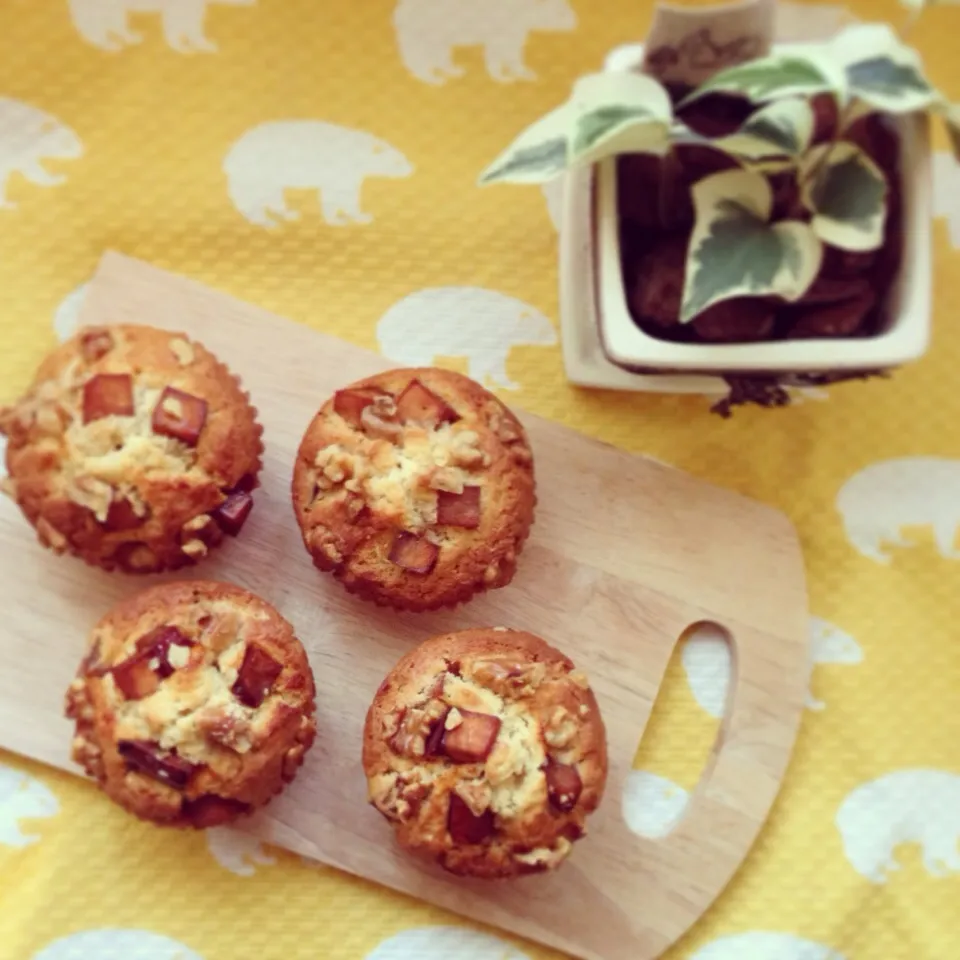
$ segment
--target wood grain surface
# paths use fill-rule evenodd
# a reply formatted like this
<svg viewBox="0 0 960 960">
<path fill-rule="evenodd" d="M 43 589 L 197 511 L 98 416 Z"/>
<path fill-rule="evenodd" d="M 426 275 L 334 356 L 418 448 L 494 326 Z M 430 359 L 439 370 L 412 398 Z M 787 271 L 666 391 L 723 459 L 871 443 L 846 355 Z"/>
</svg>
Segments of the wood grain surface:
<svg viewBox="0 0 960 960">
<path fill-rule="evenodd" d="M 518 410 L 533 442 L 540 508 L 514 584 L 450 612 L 396 615 L 357 600 L 313 567 L 300 541 L 288 493 L 295 451 L 310 417 L 329 394 L 349 381 L 391 366 L 384 358 L 116 253 L 108 253 L 89 289 L 80 323 L 136 322 L 184 331 L 207 345 L 242 378 L 262 416 L 266 444 L 264 484 L 245 532 L 191 572 L 140 579 L 102 573 L 43 550 L 13 504 L 2 499 L 0 517 L 0 746 L 79 774 L 69 760 L 71 727 L 62 714 L 63 694 L 76 668 L 88 629 L 114 601 L 151 583 L 194 576 L 232 581 L 261 594 L 293 622 L 307 648 L 318 684 L 319 737 L 294 785 L 242 828 L 283 847 L 587 960 L 652 960 L 678 938 L 707 910 L 744 859 L 776 797 L 795 740 L 809 676 L 806 582 L 797 537 L 787 518 L 773 509 L 644 458 L 634 456 Z M 567 863 L 556 873 L 497 884 L 458 880 L 413 861 L 395 847 L 389 825 L 368 805 L 360 757 L 363 718 L 379 682 L 410 645 L 437 632 L 480 625 L 504 625 L 534 631 L 567 653 L 590 676 L 608 729 L 611 764 L 606 799 Z M 691 623 L 707 620 L 722 624 L 733 637 L 735 672 L 717 745 L 680 824 L 663 840 L 646 840 L 629 832 L 621 810 L 622 788 L 677 638 Z"/>
</svg>

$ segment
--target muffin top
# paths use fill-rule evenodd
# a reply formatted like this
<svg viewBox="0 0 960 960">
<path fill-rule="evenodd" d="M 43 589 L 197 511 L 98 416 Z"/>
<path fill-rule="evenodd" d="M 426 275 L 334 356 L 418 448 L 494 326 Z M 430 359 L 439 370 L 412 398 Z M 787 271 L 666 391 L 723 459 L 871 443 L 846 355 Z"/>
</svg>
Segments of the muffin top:
<svg viewBox="0 0 960 960">
<path fill-rule="evenodd" d="M 532 455 L 521 423 L 499 400 L 474 381 L 453 372 L 431 368 L 396 369 L 362 380 L 336 393 L 314 417 L 301 443 L 293 480 L 294 504 L 306 544 L 320 568 L 335 571 L 346 583 L 372 599 L 409 607 L 427 607 L 460 600 L 482 587 L 502 586 L 513 577 L 518 553 L 531 525 L 535 500 Z"/>
<path fill-rule="evenodd" d="M 451 872 L 489 878 L 546 870 L 558 866 L 585 831 L 585 818 L 601 801 L 606 777 L 605 727 L 586 677 L 566 657 L 539 638 L 524 632 L 494 628 L 469 630 L 434 638 L 407 654 L 382 684 L 366 718 L 363 760 L 372 804 L 395 825 L 401 844 L 434 859 Z"/>
<path fill-rule="evenodd" d="M 206 349 L 185 336 L 143 326 L 121 325 L 84 329 L 45 358 L 26 394 L 13 406 L 0 411 L 0 430 L 8 436 L 6 492 L 15 498 L 44 543 L 58 552 L 71 551 L 95 564 L 141 572 L 173 568 L 202 557 L 224 532 L 236 533 L 250 509 L 262 451 L 261 430 L 248 399 L 231 373 Z"/>
<path fill-rule="evenodd" d="M 314 736 L 315 685 L 306 655 L 292 628 L 272 606 L 247 591 L 225 583 L 196 581 L 152 587 L 119 604 L 96 625 L 89 639 L 88 652 L 67 695 L 67 714 L 78 722 L 73 756 L 118 799 L 147 818 L 166 821 L 191 820 L 220 800 L 240 812 L 268 799 L 296 767 Z"/>
</svg>

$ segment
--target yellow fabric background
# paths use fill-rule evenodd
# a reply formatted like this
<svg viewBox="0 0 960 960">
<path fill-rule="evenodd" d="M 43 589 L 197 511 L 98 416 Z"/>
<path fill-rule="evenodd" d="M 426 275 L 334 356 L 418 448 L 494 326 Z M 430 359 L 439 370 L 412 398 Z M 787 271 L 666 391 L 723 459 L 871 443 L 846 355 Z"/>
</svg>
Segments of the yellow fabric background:
<svg viewBox="0 0 960 960">
<path fill-rule="evenodd" d="M 421 83 L 403 69 L 392 25 L 393 0 L 260 0 L 253 6 L 209 5 L 204 32 L 219 45 L 216 53 L 178 54 L 164 42 L 156 12 L 132 16 L 144 42 L 113 53 L 99 50 L 77 35 L 65 0 L 0 0 L 0 94 L 38 106 L 68 124 L 84 142 L 83 158 L 46 164 L 67 179 L 48 189 L 11 176 L 6 195 L 17 208 L 0 210 L 0 403 L 14 399 L 55 337 L 51 318 L 62 299 L 90 276 L 103 248 L 116 248 L 376 350 L 375 323 L 390 305 L 420 288 L 451 284 L 491 287 L 557 317 L 556 234 L 537 188 L 475 188 L 475 178 L 520 127 L 564 98 L 574 75 L 596 68 L 610 47 L 644 36 L 653 3 L 575 0 L 577 30 L 530 35 L 525 58 L 539 79 L 506 85 L 491 80 L 476 47 L 457 51 L 465 76 L 440 87 Z M 848 960 L 948 960 L 959 955 L 960 873 L 935 878 L 924 868 L 916 845 L 897 849 L 903 868 L 883 886 L 869 882 L 846 861 L 833 817 L 845 796 L 858 785 L 899 768 L 934 768 L 960 775 L 960 598 L 957 562 L 939 556 L 926 529 L 886 567 L 860 556 L 845 539 L 833 498 L 846 479 L 870 463 L 898 456 L 960 457 L 955 366 L 960 360 L 960 280 L 944 221 L 935 222 L 935 338 L 929 355 L 891 380 L 831 387 L 828 398 L 773 412 L 742 408 L 729 422 L 710 415 L 705 398 L 620 394 L 575 390 L 564 378 L 559 347 L 515 347 L 508 372 L 523 388 L 505 400 L 777 505 L 798 524 L 808 565 L 812 613 L 844 627 L 865 651 L 860 665 L 817 667 L 812 683 L 827 709 L 807 712 L 792 767 L 774 812 L 749 860 L 714 908 L 668 957 L 688 958 L 720 936 L 758 930 L 780 931 L 828 945 Z M 85 930 L 126 927 L 163 933 L 208 960 L 247 958 L 361 960 L 391 936 L 409 928 L 462 922 L 442 912 L 276 850 L 247 877 L 230 873 L 211 856 L 204 836 L 157 830 L 131 820 L 81 781 L 6 754 L 0 762 L 46 784 L 60 803 L 58 815 L 21 824 L 38 842 L 13 847 L 0 832 L 0 958 L 28 960 L 53 940 Z M 290 193 L 302 219 L 270 231 L 246 222 L 229 201 L 221 165 L 228 148 L 244 132 L 262 121 L 297 117 L 321 119 L 374 132 L 402 150 L 417 169 L 409 179 L 366 181 L 362 202 L 375 221 L 336 229 L 320 218 L 315 193 Z M 677 656 L 637 765 L 691 788 L 716 723 L 696 705 Z M 935 83 L 960 100 L 960 65 L 956 53 L 960 8 L 935 8 L 913 35 Z M 904 13 L 892 3 L 858 0 L 849 6 L 862 19 L 900 20 Z M 514 941 L 515 949 L 537 960 L 558 955 Z"/>
</svg>

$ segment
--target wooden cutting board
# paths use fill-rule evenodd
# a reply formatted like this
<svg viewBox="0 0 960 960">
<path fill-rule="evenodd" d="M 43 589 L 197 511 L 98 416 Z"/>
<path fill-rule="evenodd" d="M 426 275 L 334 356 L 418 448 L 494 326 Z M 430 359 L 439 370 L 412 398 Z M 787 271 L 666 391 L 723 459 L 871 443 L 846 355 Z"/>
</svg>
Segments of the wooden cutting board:
<svg viewBox="0 0 960 960">
<path fill-rule="evenodd" d="M 288 494 L 295 449 L 314 410 L 340 385 L 390 366 L 384 358 L 119 254 L 105 255 L 85 301 L 81 323 L 136 322 L 184 331 L 206 344 L 240 375 L 262 415 L 266 443 L 264 485 L 244 534 L 191 572 L 140 579 L 100 573 L 69 557 L 57 558 L 37 545 L 33 532 L 5 497 L 0 513 L 0 746 L 79 774 L 68 758 L 72 728 L 62 715 L 63 694 L 76 668 L 87 631 L 111 604 L 148 583 L 193 576 L 229 580 L 260 593 L 294 623 L 309 653 L 318 684 L 319 736 L 293 786 L 243 828 L 282 847 L 588 960 L 652 960 L 701 917 L 745 858 L 777 794 L 797 732 L 809 674 L 805 577 L 796 534 L 785 516 L 766 506 L 521 411 L 534 450 L 539 492 L 538 516 L 514 583 L 449 613 L 396 615 L 352 598 L 313 567 L 301 544 Z M 458 880 L 413 861 L 395 847 L 389 826 L 367 803 L 360 758 L 362 720 L 380 680 L 411 645 L 437 632 L 477 625 L 506 625 L 538 633 L 570 655 L 591 678 L 609 731 L 610 770 L 606 799 L 568 862 L 557 873 L 498 884 Z M 629 832 L 620 807 L 624 784 L 676 640 L 690 623 L 719 622 L 733 637 L 735 672 L 727 712 L 713 755 L 678 827 L 663 840 L 643 839 Z"/>
</svg>

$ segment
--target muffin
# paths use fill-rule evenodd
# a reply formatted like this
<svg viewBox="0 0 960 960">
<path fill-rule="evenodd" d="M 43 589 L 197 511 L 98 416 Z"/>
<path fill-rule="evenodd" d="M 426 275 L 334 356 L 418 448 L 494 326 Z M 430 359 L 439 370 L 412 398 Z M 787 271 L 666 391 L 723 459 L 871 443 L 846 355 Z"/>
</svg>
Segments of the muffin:
<svg viewBox="0 0 960 960">
<path fill-rule="evenodd" d="M 75 722 L 72 756 L 115 802 L 139 818 L 163 825 L 204 828 L 227 823 L 264 805 L 291 781 L 315 738 L 315 684 L 307 657 L 290 624 L 269 604 L 244 589 L 225 583 L 199 581 L 171 583 L 147 589 L 121 602 L 97 624 L 90 635 L 87 652 L 66 695 L 66 715 Z"/>
<path fill-rule="evenodd" d="M 86 327 L 45 359 L 25 395 L 13 406 L 0 410 L 0 431 L 8 436 L 4 492 L 14 499 L 44 545 L 58 554 L 69 553 L 101 568 L 139 574 L 172 570 L 196 563 L 228 536 L 237 536 L 253 507 L 252 490 L 257 486 L 263 448 L 256 412 L 234 376 L 206 348 L 183 335 L 143 326 Z"/>
<path fill-rule="evenodd" d="M 303 540 L 317 567 L 332 573 L 350 591 L 377 604 L 401 610 L 423 611 L 463 603 L 479 591 L 506 586 L 515 574 L 518 556 L 532 524 L 536 498 L 532 452 L 520 422 L 498 399 L 473 380 L 454 372 L 432 368 L 396 369 L 359 381 L 335 393 L 311 420 L 300 446 L 293 474 L 292 497 Z"/>
<path fill-rule="evenodd" d="M 606 734 L 598 706 L 587 680 L 564 655 L 530 633 L 500 628 L 466 630 L 430 639 L 403 657 L 382 683 L 367 714 L 362 755 L 370 802 L 394 827 L 399 844 L 409 852 L 436 862 L 450 873 L 493 880 L 555 869 L 566 860 L 574 842 L 585 835 L 587 817 L 601 802 L 607 775 Z"/>
</svg>

